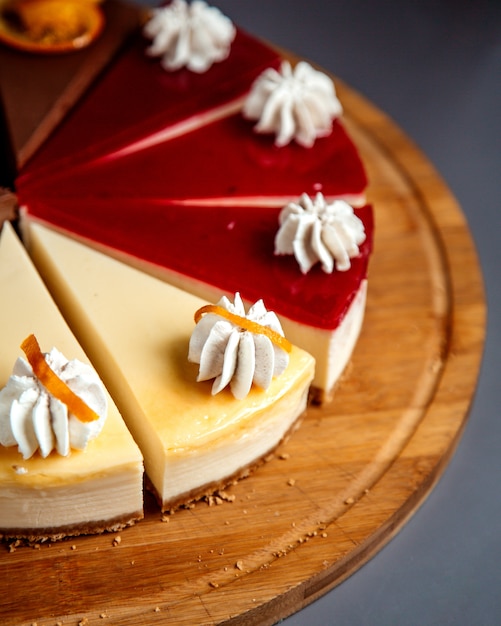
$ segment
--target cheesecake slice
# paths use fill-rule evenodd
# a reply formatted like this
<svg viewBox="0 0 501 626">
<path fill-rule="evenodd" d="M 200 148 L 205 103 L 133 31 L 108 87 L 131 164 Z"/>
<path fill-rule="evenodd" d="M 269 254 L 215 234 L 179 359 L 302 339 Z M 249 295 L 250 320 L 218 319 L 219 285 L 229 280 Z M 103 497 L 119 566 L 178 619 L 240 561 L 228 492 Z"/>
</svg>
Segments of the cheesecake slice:
<svg viewBox="0 0 501 626">
<path fill-rule="evenodd" d="M 133 198 L 210 206 L 224 204 L 281 206 L 305 193 L 312 196 L 319 192 L 330 199 L 343 198 L 356 205 L 362 204 L 367 181 L 361 160 L 341 121 L 334 120 L 331 134 L 316 140 L 314 147 L 309 149 L 292 142 L 285 146 L 275 146 L 273 135 L 260 135 L 253 131 L 254 123 L 244 118 L 239 111 L 158 143 L 153 140 L 145 147 L 130 146 L 127 154 L 100 159 L 76 169 L 70 168 L 57 169 L 49 176 L 18 180 L 17 187 L 22 203 L 29 197 L 48 198 L 72 198 L 107 199 L 118 204 L 125 198 Z M 42 159 L 46 151 L 43 147 L 39 154 Z"/>
<path fill-rule="evenodd" d="M 268 307 L 279 316 L 283 328 L 290 341 L 312 354 L 316 362 L 314 384 L 319 399 L 326 398 L 331 392 L 349 360 L 359 335 L 364 316 L 369 262 L 373 243 L 373 212 L 370 205 L 353 210 L 364 226 L 366 237 L 348 270 L 325 273 L 318 264 L 306 274 L 302 274 L 294 257 L 274 255 L 274 239 L 279 227 L 280 209 L 270 206 L 255 207 L 225 206 L 204 207 L 149 202 L 127 199 L 117 203 L 104 200 L 75 199 L 69 204 L 63 199 L 55 199 L 48 202 L 33 199 L 24 219 L 56 226 L 59 231 L 208 301 L 216 301 L 223 292 L 228 296 L 238 291 L 249 305 L 262 297 Z"/>
<path fill-rule="evenodd" d="M 63 456 L 54 450 L 44 459 L 40 451 L 25 459 L 16 445 L 6 446 L 0 445 L 0 533 L 4 538 L 15 537 L 34 541 L 53 540 L 67 536 L 118 530 L 143 517 L 143 467 L 141 454 L 125 425 L 112 399 L 107 397 L 108 410 L 106 420 L 100 434 L 89 442 L 83 451 L 72 449 L 68 456 Z M 36 336 L 42 349 L 48 351 L 54 347 L 67 357 L 89 364 L 88 358 L 65 322 L 10 224 L 6 221 L 2 228 L 0 243 L 0 290 L 2 294 L 0 313 L 1 350 L 0 355 L 0 390 L 7 386 L 15 361 L 23 355 L 19 345 L 33 332 Z M 2 431 L 7 428 L 2 415 Z"/>
<path fill-rule="evenodd" d="M 257 79 L 268 71 L 275 71 L 283 65 L 283 57 L 276 50 L 236 27 L 236 35 L 226 59 L 213 64 L 205 73 L 194 72 L 184 67 L 170 72 L 163 68 L 159 60 L 148 56 L 148 41 L 138 32 L 73 111 L 22 170 L 15 185 L 22 204 L 34 197 L 103 197 L 119 202 L 123 197 L 150 198 L 189 203 L 271 204 L 280 206 L 304 193 L 312 195 L 320 191 L 328 198 L 343 198 L 354 204 L 363 205 L 367 176 L 357 150 L 340 119 L 334 119 L 329 133 L 322 133 L 313 147 L 307 148 L 294 142 L 287 146 L 277 147 L 273 133 L 262 135 L 255 131 L 255 122 L 244 118 L 245 104 Z M 313 117 L 320 116 L 316 102 Z"/>
<path fill-rule="evenodd" d="M 35 55 L 4 45 L 0 46 L 0 57 L 2 98 L 17 164 L 20 168 L 28 161 L 64 118 L 120 49 L 132 32 L 136 33 L 141 21 L 141 10 L 133 4 L 112 0 L 99 4 L 106 17 L 104 31 L 92 45 L 69 54 L 53 54 Z M 2 1 L 1 6 L 3 11 L 7 3 Z"/>
<path fill-rule="evenodd" d="M 212 396 L 210 381 L 197 382 L 197 365 L 188 361 L 188 348 L 194 325 L 194 314 L 207 302 L 35 223 L 28 223 L 26 235 L 30 254 L 76 334 L 90 356 L 121 410 L 128 426 L 144 455 L 146 471 L 163 510 L 168 510 L 214 491 L 246 473 L 272 450 L 287 436 L 306 407 L 308 391 L 313 376 L 314 358 L 296 346 L 292 348 L 287 369 L 272 381 L 266 392 L 254 385 L 245 398 L 238 400 L 226 389 Z"/>
<path fill-rule="evenodd" d="M 164 71 L 157 58 L 149 58 L 145 52 L 149 42 L 139 31 L 130 39 L 100 78 L 85 95 L 23 171 L 21 180 L 48 178 L 57 173 L 120 151 L 151 137 L 179 133 L 183 129 L 196 127 L 239 106 L 251 83 L 265 68 L 279 66 L 279 55 L 274 49 L 239 28 L 231 47 L 231 54 L 225 61 L 214 64 L 206 73 L 196 73 L 184 68 L 171 72 Z"/>
</svg>

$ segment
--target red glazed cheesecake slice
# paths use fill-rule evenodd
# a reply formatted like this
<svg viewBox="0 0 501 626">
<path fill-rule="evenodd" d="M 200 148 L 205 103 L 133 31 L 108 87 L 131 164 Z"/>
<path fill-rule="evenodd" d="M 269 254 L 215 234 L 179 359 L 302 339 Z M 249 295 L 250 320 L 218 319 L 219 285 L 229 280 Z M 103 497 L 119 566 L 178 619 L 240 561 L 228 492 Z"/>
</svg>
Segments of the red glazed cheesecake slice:
<svg viewBox="0 0 501 626">
<path fill-rule="evenodd" d="M 335 120 L 331 135 L 317 139 L 313 148 L 307 149 L 294 142 L 282 147 L 277 147 L 272 136 L 255 134 L 252 123 L 238 113 L 205 125 L 193 131 L 119 158 L 108 157 L 77 169 L 63 170 L 47 179 L 40 178 L 26 185 L 22 176 L 18 183 L 18 193 L 22 203 L 28 198 L 74 198 L 105 199 L 118 203 L 124 198 L 152 199 L 176 203 L 183 202 L 190 204 L 266 204 L 280 207 L 304 193 L 314 195 L 318 192 L 329 198 L 343 197 L 356 204 L 361 202 L 367 182 L 365 172 L 357 151 L 340 121 Z"/>
<path fill-rule="evenodd" d="M 272 207 L 190 206 L 137 201 L 133 199 L 112 202 L 104 200 L 54 200 L 49 203 L 32 201 L 24 218 L 50 224 L 69 235 L 208 300 L 213 300 L 222 292 L 230 295 L 238 290 L 246 301 L 252 302 L 262 297 L 279 316 L 287 335 L 293 343 L 308 350 L 316 359 L 315 386 L 324 391 L 331 390 L 348 361 L 359 333 L 363 318 L 368 267 L 373 238 L 373 215 L 370 205 L 354 210 L 365 227 L 366 238 L 348 270 L 326 274 L 318 264 L 304 276 L 293 257 L 274 255 L 274 238 L 277 231 L 280 210 Z"/>
<path fill-rule="evenodd" d="M 238 28 L 227 60 L 213 64 L 206 73 L 194 73 L 185 68 L 172 72 L 164 71 L 157 59 L 147 57 L 145 50 L 149 42 L 138 32 L 103 75 L 85 95 L 71 113 L 24 169 L 19 182 L 23 184 L 34 177 L 39 180 L 87 161 L 106 156 L 142 140 L 163 132 L 172 133 L 181 132 L 185 126 L 196 126 L 213 117 L 235 109 L 253 81 L 265 68 L 278 66 L 279 56 L 273 49 Z"/>
</svg>

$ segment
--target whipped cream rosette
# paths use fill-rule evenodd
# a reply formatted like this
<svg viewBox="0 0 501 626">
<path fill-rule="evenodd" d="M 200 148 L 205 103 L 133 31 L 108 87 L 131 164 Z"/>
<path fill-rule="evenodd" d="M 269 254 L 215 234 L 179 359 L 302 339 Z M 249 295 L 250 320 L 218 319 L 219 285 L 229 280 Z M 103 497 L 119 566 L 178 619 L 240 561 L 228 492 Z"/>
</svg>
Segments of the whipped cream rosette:
<svg viewBox="0 0 501 626">
<path fill-rule="evenodd" d="M 102 382 L 93 368 L 75 359 L 70 361 L 63 356 L 57 349 L 53 348 L 49 353 L 43 355 L 47 365 L 57 378 L 60 385 L 66 387 L 83 403 L 91 417 L 84 420 L 72 413 L 67 404 L 53 395 L 35 374 L 31 364 L 22 358 L 17 359 L 11 376 L 6 385 L 0 392 L 0 444 L 6 447 L 17 445 L 24 459 L 29 459 L 38 449 L 42 457 L 46 457 L 54 450 L 62 456 L 69 456 L 71 448 L 84 450 L 88 442 L 99 434 L 105 422 L 107 413 L 107 400 Z"/>
<path fill-rule="evenodd" d="M 161 64 L 167 71 L 174 71 L 184 67 L 196 73 L 202 73 L 208 70 L 213 63 L 221 61 L 227 58 L 236 30 L 230 19 L 221 13 L 217 8 L 209 6 L 202 0 L 194 0 L 190 5 L 184 0 L 174 0 L 167 6 L 153 10 L 151 18 L 144 27 L 144 34 L 153 41 L 147 50 L 148 55 L 161 58 Z"/>
<path fill-rule="evenodd" d="M 336 95 L 333 81 L 325 74 L 316 70 L 308 62 L 301 61 L 293 69 L 289 61 L 283 61 L 279 72 L 273 68 L 266 69 L 254 82 L 243 108 L 244 118 L 257 121 L 256 132 L 263 133 L 275 133 L 275 144 L 280 147 L 288 144 L 293 140 L 306 147 L 311 147 L 318 137 L 326 136 L 331 133 L 333 120 L 342 114 L 342 107 Z"/>
<path fill-rule="evenodd" d="M 354 212 L 353 207 L 343 200 L 338 200 L 328 203 L 322 193 L 318 193 L 313 199 L 306 194 L 302 195 L 298 202 L 291 202 L 284 207 L 279 216 L 279 229 L 275 238 L 275 255 L 294 255 L 299 264 L 302 273 L 306 273 L 319 261 L 325 273 L 332 273 L 334 269 L 346 272 L 351 266 L 351 259 L 359 255 L 359 245 L 365 241 L 366 236 L 363 222 Z"/>
<path fill-rule="evenodd" d="M 217 394 L 228 385 L 236 399 L 242 399 L 248 394 L 253 383 L 263 389 L 268 389 L 272 379 L 286 370 L 289 360 L 290 343 L 284 338 L 282 328 L 276 314 L 267 310 L 262 300 L 257 301 L 246 313 L 240 294 L 236 293 L 233 303 L 224 296 L 216 305 L 209 305 L 200 309 L 195 318 L 197 323 L 190 340 L 188 360 L 200 365 L 197 381 L 213 380 L 212 395 Z"/>
</svg>

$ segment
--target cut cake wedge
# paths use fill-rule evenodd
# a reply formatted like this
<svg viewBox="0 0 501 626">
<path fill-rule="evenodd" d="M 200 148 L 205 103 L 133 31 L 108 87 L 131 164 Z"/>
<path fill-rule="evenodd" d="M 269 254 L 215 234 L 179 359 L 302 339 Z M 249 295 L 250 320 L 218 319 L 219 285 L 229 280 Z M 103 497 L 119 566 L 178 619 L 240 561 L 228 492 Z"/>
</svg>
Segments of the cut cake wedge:
<svg viewBox="0 0 501 626">
<path fill-rule="evenodd" d="M 107 417 L 102 432 L 81 451 L 72 450 L 67 458 L 54 452 L 44 459 L 38 452 L 26 461 L 15 446 L 0 447 L 0 534 L 4 537 L 17 537 L 35 541 L 52 540 L 67 536 L 117 530 L 143 517 L 143 470 L 142 457 L 110 396 Z M 6 386 L 16 359 L 23 355 L 19 345 L 29 334 L 35 334 L 43 351 L 55 347 L 69 359 L 76 358 L 86 363 L 88 359 L 64 320 L 10 224 L 5 222 L 2 229 L 0 243 L 0 291 L 2 295 L 2 304 L 0 308 L 0 330 L 2 334 L 0 360 L 0 388 Z"/>
<path fill-rule="evenodd" d="M 360 254 L 351 260 L 351 269 L 326 274 L 319 265 L 303 276 L 293 256 L 274 256 L 274 238 L 278 229 L 280 209 L 273 207 L 193 206 L 148 202 L 130 199 L 115 203 L 102 200 L 73 199 L 69 206 L 64 198 L 46 202 L 34 199 L 25 218 L 29 223 L 41 221 L 68 235 L 208 301 L 217 301 L 222 293 L 230 297 L 238 291 L 248 304 L 262 297 L 267 307 L 277 314 L 289 340 L 312 354 L 316 362 L 314 385 L 320 391 L 319 396 L 327 396 L 333 388 L 350 358 L 361 328 L 364 316 L 368 269 L 373 240 L 373 212 L 369 205 L 354 210 L 364 224 L 366 239 L 360 247 Z"/>
<path fill-rule="evenodd" d="M 27 236 L 30 253 L 58 303 L 121 409 L 128 426 L 143 452 L 146 471 L 164 511 L 214 491 L 246 473 L 285 438 L 306 407 L 309 386 L 313 377 L 314 359 L 307 353 L 293 346 L 288 367 L 282 375 L 274 379 L 266 391 L 253 387 L 246 398 L 237 401 L 227 389 L 213 397 L 210 382 L 196 383 L 197 367 L 187 360 L 189 339 L 194 326 L 193 315 L 206 302 L 38 224 L 30 223 Z"/>
</svg>

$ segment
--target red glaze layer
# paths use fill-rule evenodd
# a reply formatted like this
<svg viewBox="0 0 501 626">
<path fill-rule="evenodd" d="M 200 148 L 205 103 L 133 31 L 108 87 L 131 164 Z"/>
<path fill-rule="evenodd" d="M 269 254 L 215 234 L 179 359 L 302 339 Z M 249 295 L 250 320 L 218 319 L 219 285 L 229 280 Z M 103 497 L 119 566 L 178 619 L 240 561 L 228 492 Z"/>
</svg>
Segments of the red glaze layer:
<svg viewBox="0 0 501 626">
<path fill-rule="evenodd" d="M 247 92 L 254 79 L 267 67 L 278 67 L 280 60 L 275 50 L 238 28 L 227 60 L 215 64 L 205 73 L 197 74 L 185 69 L 169 72 L 162 69 L 158 58 L 149 58 L 145 52 L 148 42 L 138 33 L 102 77 L 85 96 L 44 146 L 33 158 L 24 170 L 20 180 L 29 179 L 33 176 L 50 176 L 54 171 L 105 155 L 164 128 L 240 97 Z"/>
<path fill-rule="evenodd" d="M 278 228 L 278 214 L 280 209 L 268 207 L 195 207 L 130 200 L 96 201 L 74 199 L 70 202 L 55 199 L 48 204 L 38 201 L 30 203 L 29 214 L 90 241 L 147 262 L 158 268 L 166 268 L 216 287 L 229 295 L 239 291 L 244 298 L 252 302 L 262 298 L 269 309 L 303 324 L 329 330 L 335 329 L 344 316 L 363 279 L 367 276 L 368 261 L 373 241 L 373 214 L 370 205 L 355 211 L 364 223 L 367 237 L 357 258 L 352 259 L 352 268 L 345 272 L 324 273 L 318 263 L 307 275 L 303 275 L 293 256 L 274 256 L 274 238 Z"/>
<path fill-rule="evenodd" d="M 282 148 L 274 146 L 274 136 L 255 134 L 253 124 L 237 113 L 160 144 L 126 156 L 101 160 L 74 170 L 64 170 L 48 179 L 29 182 L 20 179 L 18 187 L 20 198 L 41 193 L 46 197 L 154 198 L 176 202 L 187 200 L 192 203 L 207 199 L 252 199 L 263 197 L 271 204 L 274 198 L 283 203 L 283 198 L 296 199 L 303 193 L 313 195 L 320 191 L 327 197 L 362 196 L 367 182 L 365 171 L 357 151 L 340 121 L 335 121 L 331 135 L 317 140 L 312 148 L 304 148 L 293 142 Z"/>
<path fill-rule="evenodd" d="M 158 60 L 144 57 L 145 40 L 137 36 L 22 172 L 17 185 L 18 198 L 31 215 L 105 248 L 211 285 L 229 294 L 239 291 L 249 302 L 264 298 L 266 306 L 284 316 L 310 326 L 332 330 L 340 323 L 367 272 L 368 260 L 372 246 L 373 218 L 370 206 L 357 210 L 366 227 L 367 239 L 349 271 L 326 275 L 318 265 L 304 277 L 292 257 L 274 257 L 273 246 L 281 202 L 321 191 L 329 198 L 344 195 L 361 197 L 368 181 L 357 151 L 340 122 L 336 121 L 330 136 L 317 140 L 311 150 L 293 143 L 283 148 L 275 148 L 272 136 L 257 135 L 240 114 L 234 114 L 130 155 L 110 158 L 109 154 L 189 118 L 201 119 L 204 114 L 245 94 L 256 76 L 268 66 L 278 66 L 280 59 L 274 51 L 239 29 L 228 60 L 214 65 L 206 74 L 194 74 L 185 70 L 169 73 L 162 70 Z M 264 199 L 267 206 L 250 208 L 231 204 L 253 204 Z M 212 207 L 194 206 L 210 202 Z"/>
</svg>

